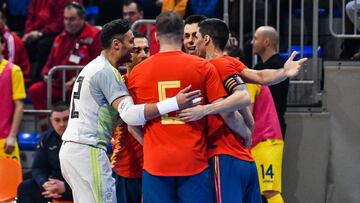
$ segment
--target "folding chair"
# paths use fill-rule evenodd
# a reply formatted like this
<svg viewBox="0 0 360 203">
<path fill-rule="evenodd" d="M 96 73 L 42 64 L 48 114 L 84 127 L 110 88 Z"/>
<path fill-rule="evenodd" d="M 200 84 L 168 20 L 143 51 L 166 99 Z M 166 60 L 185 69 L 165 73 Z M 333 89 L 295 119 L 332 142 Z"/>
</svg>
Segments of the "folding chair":
<svg viewBox="0 0 360 203">
<path fill-rule="evenodd" d="M 0 188 L 0 202 L 8 202 L 16 199 L 17 194 L 17 190 L 18 186 L 22 181 L 22 169 L 20 164 L 19 161 L 11 159 L 4 158 L 0 158 Z"/>
</svg>

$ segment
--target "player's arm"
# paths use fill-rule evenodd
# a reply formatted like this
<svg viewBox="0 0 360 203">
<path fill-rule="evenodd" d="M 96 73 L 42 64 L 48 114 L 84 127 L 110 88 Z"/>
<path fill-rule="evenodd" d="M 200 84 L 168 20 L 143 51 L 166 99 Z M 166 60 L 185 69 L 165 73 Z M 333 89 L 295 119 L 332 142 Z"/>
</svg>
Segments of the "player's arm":
<svg viewBox="0 0 360 203">
<path fill-rule="evenodd" d="M 252 130 L 248 125 L 243 117 L 240 112 L 236 111 L 232 112 L 223 113 L 219 114 L 221 115 L 224 121 L 229 128 L 239 137 L 244 140 L 244 144 L 246 147 L 250 147 L 251 146 L 252 138 Z"/>
<path fill-rule="evenodd" d="M 238 111 L 231 112 L 221 113 L 220 114 L 222 117 L 227 126 L 238 136 L 244 140 L 244 144 L 247 148 L 251 146 L 252 139 L 252 134 L 254 127 L 254 120 L 249 108 L 250 107 L 246 107 L 244 108 L 243 108 Z M 237 84 L 234 88 L 230 89 L 232 90 L 228 89 L 227 90 L 232 92 L 232 93 L 244 91 L 248 92 L 245 84 Z"/>
<path fill-rule="evenodd" d="M 284 65 L 284 67 L 280 69 L 270 69 L 260 70 L 244 69 L 240 74 L 242 78 L 243 78 L 245 82 L 258 84 L 265 85 L 271 85 L 276 84 L 290 77 L 296 76 L 299 72 L 303 64 L 307 59 L 308 58 L 303 58 L 297 61 L 293 61 L 297 53 L 294 51 Z"/>
<path fill-rule="evenodd" d="M 132 126 L 128 125 L 128 130 L 131 135 L 132 135 L 142 146 L 144 142 L 144 138 L 143 129 L 141 126 Z"/>
<path fill-rule="evenodd" d="M 135 105 L 132 99 L 132 97 L 127 95 L 116 98 L 111 104 L 113 108 L 117 109 L 119 113 L 122 120 L 129 125 L 138 126 L 143 125 L 149 120 L 153 119 L 170 112 L 189 107 L 193 105 L 193 100 L 201 96 L 200 90 L 189 91 L 191 90 L 191 84 L 189 86 L 183 89 L 175 96 L 159 102 L 158 103 L 144 104 Z"/>
<path fill-rule="evenodd" d="M 186 122 L 194 121 L 198 120 L 207 115 L 223 113 L 236 111 L 244 108 L 251 104 L 251 99 L 245 84 L 237 74 L 235 74 L 230 77 L 224 81 L 225 88 L 230 94 L 229 96 L 223 99 L 217 100 L 210 104 L 204 105 L 200 105 L 190 108 L 182 110 L 178 115 L 180 119 Z"/>
<path fill-rule="evenodd" d="M 15 143 L 17 139 L 17 135 L 20 125 L 23 113 L 23 106 L 24 104 L 22 100 L 14 100 L 15 108 L 12 120 L 11 128 L 7 138 L 6 137 L 6 142 L 4 148 L 4 149 L 7 154 L 11 154 L 14 151 L 15 147 Z"/>
<path fill-rule="evenodd" d="M 239 112 L 243 118 L 244 120 L 244 121 L 251 132 L 253 132 L 253 131 L 255 127 L 255 122 L 253 117 L 252 112 L 251 106 L 249 106 L 245 108 L 239 110 Z"/>
</svg>

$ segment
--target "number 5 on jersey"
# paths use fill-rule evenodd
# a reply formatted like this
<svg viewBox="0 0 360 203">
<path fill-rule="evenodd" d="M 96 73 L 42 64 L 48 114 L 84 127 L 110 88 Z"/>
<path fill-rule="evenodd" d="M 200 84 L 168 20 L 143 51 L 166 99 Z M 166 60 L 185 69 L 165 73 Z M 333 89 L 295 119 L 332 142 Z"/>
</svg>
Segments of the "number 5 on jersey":
<svg viewBox="0 0 360 203">
<path fill-rule="evenodd" d="M 158 82 L 158 89 L 159 101 L 161 101 L 167 99 L 166 94 L 166 89 L 175 88 L 180 88 L 180 81 L 160 81 L 162 82 Z M 167 125 L 168 124 L 184 124 L 184 122 L 179 119 L 181 118 L 175 117 L 171 117 L 167 114 L 161 116 L 161 124 Z"/>
</svg>

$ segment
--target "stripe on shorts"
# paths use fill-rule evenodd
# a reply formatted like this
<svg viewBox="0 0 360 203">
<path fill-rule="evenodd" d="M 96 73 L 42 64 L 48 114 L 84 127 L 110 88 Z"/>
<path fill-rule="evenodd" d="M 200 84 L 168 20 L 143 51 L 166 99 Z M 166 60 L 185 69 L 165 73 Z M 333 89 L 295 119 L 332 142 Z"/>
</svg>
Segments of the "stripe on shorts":
<svg viewBox="0 0 360 203">
<path fill-rule="evenodd" d="M 219 156 L 217 155 L 215 156 L 214 157 L 214 180 L 216 196 L 216 202 L 218 203 L 222 203 L 221 192 L 220 175 L 220 165 Z"/>
<path fill-rule="evenodd" d="M 99 153 L 100 149 L 94 147 L 90 147 L 90 163 L 94 189 L 96 191 L 93 191 L 95 198 L 95 199 L 97 203 L 101 203 L 103 202 L 102 189 L 102 182 L 100 170 Z"/>
</svg>

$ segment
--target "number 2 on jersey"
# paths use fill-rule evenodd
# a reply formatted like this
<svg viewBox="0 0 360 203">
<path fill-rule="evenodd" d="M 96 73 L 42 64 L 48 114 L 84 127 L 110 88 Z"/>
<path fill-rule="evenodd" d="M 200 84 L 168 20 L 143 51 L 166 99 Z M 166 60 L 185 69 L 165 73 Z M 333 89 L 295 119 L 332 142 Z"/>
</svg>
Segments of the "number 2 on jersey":
<svg viewBox="0 0 360 203">
<path fill-rule="evenodd" d="M 161 101 L 167 99 L 166 94 L 166 89 L 175 88 L 180 88 L 180 81 L 160 81 L 162 82 L 158 82 L 158 89 L 159 101 Z M 178 118 L 179 117 L 171 117 L 166 114 L 161 116 L 161 124 L 183 124 L 185 123 Z"/>
<path fill-rule="evenodd" d="M 80 99 L 80 93 L 82 85 L 83 79 L 84 81 L 84 76 L 81 76 L 77 78 L 76 82 L 78 83 L 77 90 L 77 91 L 73 93 L 72 105 L 71 114 L 71 118 L 79 118 L 79 112 L 75 110 L 75 104 L 74 100 L 76 99 Z"/>
</svg>

